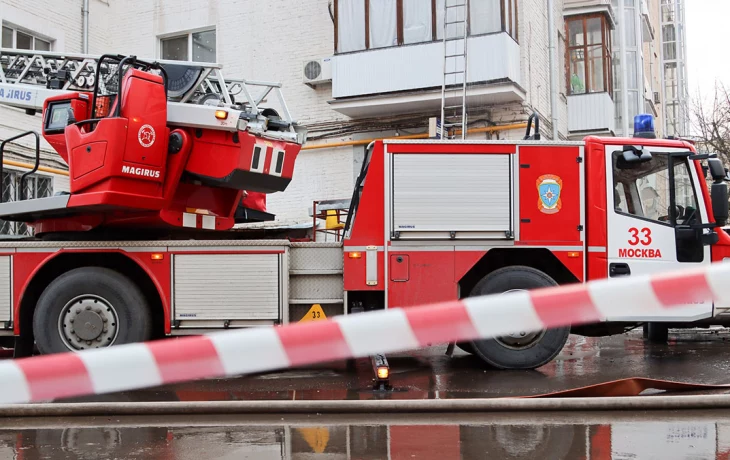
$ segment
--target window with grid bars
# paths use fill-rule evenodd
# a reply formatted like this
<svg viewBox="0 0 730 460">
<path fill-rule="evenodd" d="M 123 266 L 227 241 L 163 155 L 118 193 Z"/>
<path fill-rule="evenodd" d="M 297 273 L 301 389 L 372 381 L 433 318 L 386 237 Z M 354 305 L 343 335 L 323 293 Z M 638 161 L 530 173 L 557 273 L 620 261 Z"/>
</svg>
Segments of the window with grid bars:
<svg viewBox="0 0 730 460">
<path fill-rule="evenodd" d="M 39 175 L 32 175 L 25 178 L 24 185 L 24 193 L 21 193 L 20 178 L 24 172 L 4 170 L 2 176 L 2 202 L 20 201 L 22 199 L 27 199 L 40 198 L 52 196 L 53 192 L 53 181 L 51 177 Z M 32 235 L 32 230 L 25 223 L 0 220 L 0 235 Z"/>
</svg>

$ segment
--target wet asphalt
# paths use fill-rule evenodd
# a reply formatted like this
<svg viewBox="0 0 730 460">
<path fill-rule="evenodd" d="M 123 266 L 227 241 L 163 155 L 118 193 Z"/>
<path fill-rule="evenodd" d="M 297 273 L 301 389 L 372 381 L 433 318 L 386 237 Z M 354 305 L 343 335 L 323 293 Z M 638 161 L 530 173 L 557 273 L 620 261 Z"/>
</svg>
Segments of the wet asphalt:
<svg viewBox="0 0 730 460">
<path fill-rule="evenodd" d="M 374 392 L 372 364 L 366 359 L 358 360 L 352 368 L 344 362 L 330 363 L 312 367 L 232 379 L 218 379 L 179 384 L 126 393 L 76 399 L 72 401 L 115 401 L 119 402 L 164 401 L 288 400 L 428 399 L 469 398 L 486 398 L 535 395 L 581 387 L 624 378 L 639 377 L 703 384 L 730 384 L 730 329 L 672 331 L 668 345 L 652 344 L 644 340 L 640 330 L 606 338 L 591 338 L 572 336 L 561 354 L 552 363 L 532 371 L 501 371 L 488 368 L 480 360 L 457 349 L 453 357 L 446 356 L 446 346 L 435 346 L 388 357 L 393 391 L 388 393 Z"/>
<path fill-rule="evenodd" d="M 730 459 L 730 413 L 720 410 L 700 412 L 585 413 L 539 414 L 435 414 L 415 416 L 393 414 L 272 416 L 120 417 L 116 416 L 52 419 L 7 419 L 0 421 L 0 460 L 54 458 L 107 459 L 461 459 Z M 445 355 L 446 346 L 437 346 L 389 357 L 394 391 L 387 393 L 372 391 L 372 371 L 368 360 L 359 360 L 353 368 L 342 362 L 241 378 L 203 381 L 84 399 L 88 401 L 178 401 L 465 398 L 536 395 L 630 377 L 645 377 L 694 383 L 717 384 L 730 383 L 730 334 L 727 330 L 695 331 L 672 331 L 668 345 L 650 344 L 643 339 L 640 331 L 602 339 L 571 336 L 569 343 L 556 361 L 535 371 L 498 371 L 486 368 L 477 359 L 459 351 L 451 358 Z"/>
</svg>

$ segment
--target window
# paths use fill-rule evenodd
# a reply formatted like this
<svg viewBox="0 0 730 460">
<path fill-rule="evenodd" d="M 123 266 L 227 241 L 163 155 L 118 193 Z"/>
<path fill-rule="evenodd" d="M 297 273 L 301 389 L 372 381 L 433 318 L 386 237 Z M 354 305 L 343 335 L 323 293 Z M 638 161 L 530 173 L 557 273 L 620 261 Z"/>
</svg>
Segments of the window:
<svg viewBox="0 0 730 460">
<path fill-rule="evenodd" d="M 461 4 L 464 0 L 336 0 L 334 4 L 335 28 L 335 48 L 337 53 L 343 53 L 441 40 L 443 37 L 445 2 L 449 1 L 449 5 Z M 505 32 L 518 41 L 518 0 L 472 0 L 469 4 L 469 27 L 471 36 L 492 33 Z M 449 21 L 462 21 L 464 17 L 463 9 L 454 8 L 449 10 Z"/>
<path fill-rule="evenodd" d="M 638 164 L 627 168 L 620 168 L 619 161 L 620 151 L 613 154 L 614 172 L 614 207 L 619 212 L 667 224 L 671 223 L 669 157 L 665 154 L 655 154 L 650 162 Z M 699 218 L 697 211 L 699 209 L 697 197 L 692 184 L 692 177 L 686 160 L 675 159 L 673 168 L 674 172 L 675 216 L 677 224 L 689 224 Z"/>
<path fill-rule="evenodd" d="M 216 62 L 216 31 L 214 29 L 189 33 L 159 39 L 161 44 L 161 59 L 198 62 Z"/>
<path fill-rule="evenodd" d="M 612 93 L 612 65 L 610 31 L 604 15 L 592 15 L 571 18 L 565 21 L 568 40 L 567 60 L 566 65 L 569 95 L 604 92 Z"/>
<path fill-rule="evenodd" d="M 52 42 L 47 39 L 41 38 L 31 33 L 22 31 L 5 25 L 2 28 L 2 48 L 10 48 L 27 50 L 48 51 L 52 50 Z"/>
<path fill-rule="evenodd" d="M 39 175 L 31 175 L 26 178 L 24 182 L 25 186 L 25 199 L 49 197 L 53 194 L 53 181 L 51 177 Z M 2 176 L 2 202 L 20 201 L 20 178 L 23 173 L 19 171 L 10 170 L 12 171 L 4 170 Z M 0 234 L 7 235 L 31 235 L 32 231 L 26 224 L 19 222 L 9 222 L 0 220 Z"/>
<path fill-rule="evenodd" d="M 614 205 L 616 212 L 627 213 L 629 212 L 626 189 L 623 183 L 616 183 L 614 191 Z"/>
</svg>

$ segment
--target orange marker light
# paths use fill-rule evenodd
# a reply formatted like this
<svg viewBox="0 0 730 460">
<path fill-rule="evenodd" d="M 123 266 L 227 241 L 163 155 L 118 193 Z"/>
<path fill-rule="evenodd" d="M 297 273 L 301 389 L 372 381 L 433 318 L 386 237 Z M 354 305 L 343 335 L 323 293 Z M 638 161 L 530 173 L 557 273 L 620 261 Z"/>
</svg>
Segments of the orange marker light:
<svg viewBox="0 0 730 460">
<path fill-rule="evenodd" d="M 228 112 L 224 110 L 216 110 L 215 115 L 216 118 L 220 120 L 224 120 L 227 119 L 228 115 Z"/>
<path fill-rule="evenodd" d="M 155 253 L 151 254 L 151 259 L 156 261 L 163 260 L 164 258 L 164 254 L 160 253 Z"/>
<path fill-rule="evenodd" d="M 378 367 L 377 370 L 377 375 L 378 379 L 380 379 L 384 380 L 389 378 L 389 368 L 385 367 Z"/>
<path fill-rule="evenodd" d="M 582 255 L 581 254 L 580 252 L 568 252 L 568 258 L 578 258 Z"/>
<path fill-rule="evenodd" d="M 348 252 L 348 257 L 352 259 L 361 259 L 362 257 L 362 253 L 360 252 L 350 252 L 349 254 Z"/>
</svg>

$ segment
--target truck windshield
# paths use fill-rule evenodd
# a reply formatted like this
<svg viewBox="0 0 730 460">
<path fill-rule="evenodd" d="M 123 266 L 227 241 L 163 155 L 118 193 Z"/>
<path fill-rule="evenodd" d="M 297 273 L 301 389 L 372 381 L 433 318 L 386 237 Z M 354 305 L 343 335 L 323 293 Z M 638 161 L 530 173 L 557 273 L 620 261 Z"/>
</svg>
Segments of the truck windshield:
<svg viewBox="0 0 730 460">
<path fill-rule="evenodd" d="M 699 219 L 697 194 L 693 185 L 690 164 L 686 158 L 673 158 L 674 193 L 675 198 L 673 215 L 670 199 L 670 193 L 671 187 L 669 169 L 669 154 L 655 153 L 649 162 L 633 164 L 628 167 L 620 164 L 620 152 L 615 152 L 613 156 L 613 168 L 614 192 L 616 212 L 669 224 L 675 222 L 680 225 L 695 223 Z"/>
</svg>

